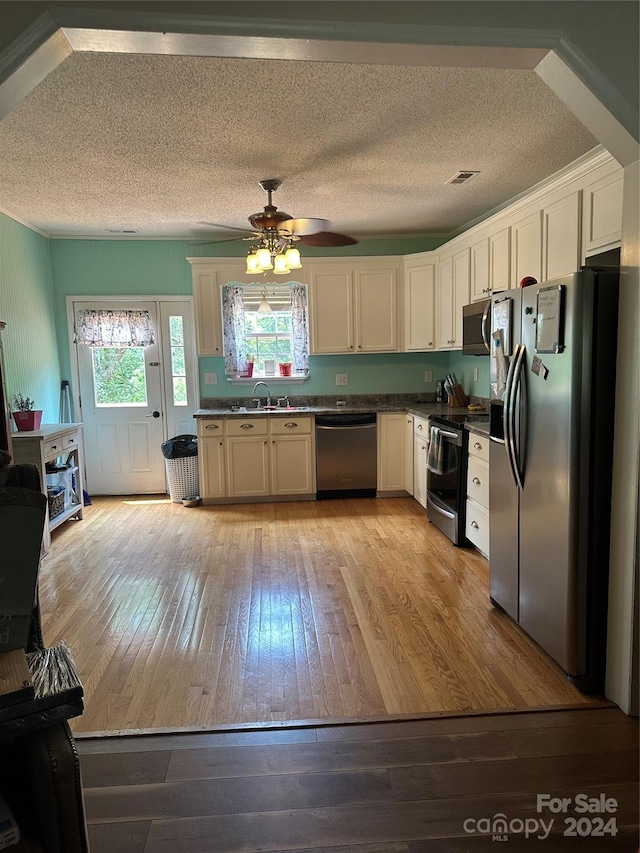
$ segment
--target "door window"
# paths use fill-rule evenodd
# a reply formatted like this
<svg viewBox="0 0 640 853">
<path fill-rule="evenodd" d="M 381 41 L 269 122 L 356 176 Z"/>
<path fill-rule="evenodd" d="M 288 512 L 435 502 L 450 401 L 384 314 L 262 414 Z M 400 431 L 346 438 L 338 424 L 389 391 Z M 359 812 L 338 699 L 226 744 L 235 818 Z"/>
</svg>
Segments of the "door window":
<svg viewBox="0 0 640 853">
<path fill-rule="evenodd" d="M 144 348 L 138 347 L 117 348 L 113 347 L 96 347 L 91 349 L 94 382 L 93 383 L 96 407 L 117 406 L 147 406 L 147 389 Z"/>
</svg>

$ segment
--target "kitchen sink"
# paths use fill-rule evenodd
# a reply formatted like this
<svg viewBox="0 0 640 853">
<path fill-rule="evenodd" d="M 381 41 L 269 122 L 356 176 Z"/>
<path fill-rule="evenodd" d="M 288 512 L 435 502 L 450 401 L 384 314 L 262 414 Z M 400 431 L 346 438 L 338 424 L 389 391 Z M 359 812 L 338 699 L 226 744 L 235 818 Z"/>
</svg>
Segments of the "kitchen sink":
<svg viewBox="0 0 640 853">
<path fill-rule="evenodd" d="M 244 409 L 236 408 L 227 409 L 228 413 L 239 414 L 262 414 L 260 413 L 270 414 L 274 412 L 280 412 L 284 413 L 289 412 L 294 412 L 309 411 L 309 406 L 291 406 L 287 407 L 277 406 L 264 406 L 259 408 L 248 408 Z"/>
</svg>

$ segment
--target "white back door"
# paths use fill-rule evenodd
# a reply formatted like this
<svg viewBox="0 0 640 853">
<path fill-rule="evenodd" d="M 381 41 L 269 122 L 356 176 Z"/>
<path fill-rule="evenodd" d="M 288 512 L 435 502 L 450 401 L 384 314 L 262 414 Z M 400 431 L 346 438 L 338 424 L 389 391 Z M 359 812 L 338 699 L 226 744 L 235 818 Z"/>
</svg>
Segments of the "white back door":
<svg viewBox="0 0 640 853">
<path fill-rule="evenodd" d="M 69 301 L 69 321 L 82 309 L 105 310 L 147 310 L 151 316 L 156 334 L 156 343 L 148 347 L 96 348 L 75 344 L 81 417 L 84 424 L 85 444 L 86 487 L 89 494 L 157 494 L 166 492 L 165 466 L 160 446 L 165 439 L 182 434 L 195 434 L 196 428 L 193 413 L 199 406 L 194 332 L 191 300 L 168 298 L 160 300 L 99 300 Z"/>
</svg>

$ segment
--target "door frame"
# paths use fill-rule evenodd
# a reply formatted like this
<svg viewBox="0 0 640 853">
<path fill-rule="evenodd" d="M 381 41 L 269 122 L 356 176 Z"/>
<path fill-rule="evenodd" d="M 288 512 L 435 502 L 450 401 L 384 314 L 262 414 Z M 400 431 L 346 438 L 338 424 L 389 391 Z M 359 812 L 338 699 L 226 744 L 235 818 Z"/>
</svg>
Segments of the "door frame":
<svg viewBox="0 0 640 853">
<path fill-rule="evenodd" d="M 191 309 L 191 332 L 194 344 L 190 367 L 193 374 L 197 408 L 199 403 L 200 394 L 198 360 L 196 340 L 194 300 L 192 295 L 147 295 L 143 294 L 113 295 L 92 295 L 86 296 L 80 294 L 65 296 L 71 377 L 71 395 L 74 422 L 83 423 L 80 395 L 80 381 L 77 351 L 74 338 L 75 315 L 73 305 L 78 302 L 101 304 L 108 302 L 156 302 L 159 343 L 159 371 L 163 408 L 166 402 L 166 388 L 163 351 L 162 326 L 160 319 L 160 303 L 189 302 Z M 168 419 L 163 417 L 163 440 L 168 439 Z M 86 476 L 86 470 L 82 473 Z"/>
</svg>

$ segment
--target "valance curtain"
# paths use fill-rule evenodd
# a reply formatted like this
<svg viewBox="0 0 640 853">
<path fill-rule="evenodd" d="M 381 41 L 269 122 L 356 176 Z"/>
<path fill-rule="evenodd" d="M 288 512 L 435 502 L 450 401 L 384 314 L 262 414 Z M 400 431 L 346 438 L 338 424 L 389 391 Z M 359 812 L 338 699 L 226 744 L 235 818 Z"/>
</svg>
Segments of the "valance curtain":
<svg viewBox="0 0 640 853">
<path fill-rule="evenodd" d="M 235 284 L 228 284 L 223 290 L 223 306 L 222 310 L 224 351 L 225 359 L 225 375 L 230 376 L 245 374 L 248 369 L 245 335 L 243 298 L 243 287 Z"/>
<path fill-rule="evenodd" d="M 155 343 L 155 338 L 153 324 L 148 311 L 132 310 L 120 310 L 116 311 L 102 310 L 82 310 L 77 313 L 75 335 L 76 343 L 92 347 L 146 347 Z"/>
<path fill-rule="evenodd" d="M 291 288 L 292 334 L 292 362 L 293 373 L 308 373 L 309 366 L 308 355 L 308 327 L 306 286 L 299 283 L 292 283 Z"/>
</svg>

